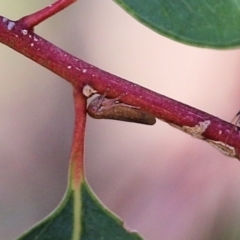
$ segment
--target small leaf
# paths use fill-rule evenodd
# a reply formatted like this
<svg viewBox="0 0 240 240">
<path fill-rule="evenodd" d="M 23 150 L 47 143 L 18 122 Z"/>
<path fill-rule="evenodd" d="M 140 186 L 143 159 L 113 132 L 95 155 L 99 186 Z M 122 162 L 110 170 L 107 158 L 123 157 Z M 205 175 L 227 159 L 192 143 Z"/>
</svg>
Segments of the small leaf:
<svg viewBox="0 0 240 240">
<path fill-rule="evenodd" d="M 153 0 L 115 0 L 117 3 L 134 17 L 150 28 L 161 34 L 178 41 L 196 46 L 216 48 L 225 48 L 240 47 L 240 0 L 227 0 L 223 1 L 215 0 Z"/>
<path fill-rule="evenodd" d="M 123 223 L 119 219 L 105 208 L 97 199 L 93 194 L 84 180 L 80 186 L 81 187 L 80 191 L 76 191 L 69 188 L 62 202 L 53 213 L 22 236 L 17 239 L 20 240 L 71 240 L 69 239 L 78 240 L 143 240 L 137 233 L 132 233 L 123 228 Z M 80 221 L 78 226 L 76 226 L 76 220 L 79 216 Z M 80 202 L 80 208 L 78 206 Z"/>
</svg>

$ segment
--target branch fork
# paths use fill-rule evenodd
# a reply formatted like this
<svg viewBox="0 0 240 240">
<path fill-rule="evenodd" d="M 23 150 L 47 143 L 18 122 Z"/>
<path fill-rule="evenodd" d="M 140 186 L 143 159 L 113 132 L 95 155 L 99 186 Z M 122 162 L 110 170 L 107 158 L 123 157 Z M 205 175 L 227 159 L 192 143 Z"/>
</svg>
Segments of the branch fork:
<svg viewBox="0 0 240 240">
<path fill-rule="evenodd" d="M 103 95 L 108 88 L 108 98 L 116 98 L 121 96 L 121 102 L 128 105 L 141 109 L 193 136 L 204 140 L 217 148 L 226 155 L 240 159 L 240 132 L 238 127 L 233 128 L 232 124 L 209 114 L 179 102 L 135 84 L 98 68 L 66 52 L 34 33 L 34 27 L 38 24 L 67 7 L 77 0 L 57 0 L 52 4 L 37 12 L 24 17 L 17 21 L 12 21 L 4 17 L 0 17 L 0 42 L 15 50 L 60 76 L 72 84 L 75 92 L 74 97 L 78 94 L 82 95 L 82 102 L 85 97 L 82 93 L 85 86 L 89 86 L 96 93 Z M 84 134 L 85 124 L 83 124 L 81 130 L 83 136 Z M 85 113 L 82 117 L 86 117 L 86 106 Z"/>
</svg>

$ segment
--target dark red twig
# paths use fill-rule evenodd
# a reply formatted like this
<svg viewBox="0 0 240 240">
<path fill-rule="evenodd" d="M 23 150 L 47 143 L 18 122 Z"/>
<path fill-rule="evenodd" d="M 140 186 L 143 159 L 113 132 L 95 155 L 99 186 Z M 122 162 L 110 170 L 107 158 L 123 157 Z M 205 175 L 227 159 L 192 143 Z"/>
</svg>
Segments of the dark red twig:
<svg viewBox="0 0 240 240">
<path fill-rule="evenodd" d="M 49 5 L 43 9 L 40 10 L 34 13 L 29 15 L 22 18 L 17 22 L 20 24 L 22 24 L 23 28 L 30 29 L 32 29 L 37 25 L 43 21 L 57 13 L 70 5 L 76 1 L 77 0 L 58 0 L 54 3 Z"/>
<path fill-rule="evenodd" d="M 240 158 L 240 133 L 237 127 L 232 132 L 233 125 L 218 118 L 174 100 L 123 79 L 100 69 L 85 62 L 57 47 L 39 36 L 33 32 L 34 24 L 37 24 L 56 12 L 52 12 L 46 8 L 34 14 L 44 17 L 36 17 L 35 21 L 35 15 L 33 14 L 18 21 L 14 22 L 0 16 L 0 42 L 15 50 L 60 76 L 69 82 L 80 91 L 87 85 L 91 86 L 94 89 L 100 94 L 104 94 L 108 88 L 107 97 L 110 98 L 121 96 L 121 102 L 138 107 L 151 113 L 160 119 L 168 123 L 193 136 L 207 141 L 224 153 L 232 157 Z M 57 12 L 70 4 L 74 1 L 62 1 L 55 2 L 55 5 L 62 4 L 61 6 L 56 7 Z"/>
</svg>

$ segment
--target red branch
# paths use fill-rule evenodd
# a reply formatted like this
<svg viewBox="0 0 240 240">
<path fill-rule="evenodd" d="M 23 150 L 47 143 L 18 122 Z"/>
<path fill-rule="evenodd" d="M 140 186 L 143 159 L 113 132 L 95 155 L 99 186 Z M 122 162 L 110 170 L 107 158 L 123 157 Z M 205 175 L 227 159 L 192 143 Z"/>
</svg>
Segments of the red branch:
<svg viewBox="0 0 240 240">
<path fill-rule="evenodd" d="M 48 18 L 67 7 L 71 4 L 75 2 L 77 0 L 59 0 L 52 4 L 51 4 L 45 8 L 33 14 L 31 14 L 22 18 L 18 21 L 20 25 L 21 23 L 23 27 L 23 28 L 30 29 L 32 29 L 37 25 Z"/>
<path fill-rule="evenodd" d="M 81 91 L 85 85 L 89 85 L 100 94 L 103 94 L 108 88 L 107 97 L 110 98 L 121 96 L 121 102 L 138 107 L 151 113 L 160 119 L 174 125 L 180 129 L 197 137 L 202 138 L 207 141 L 213 141 L 214 145 L 232 157 L 240 158 L 240 133 L 237 127 L 233 131 L 233 125 L 218 118 L 174 100 L 135 84 L 109 73 L 89 64 L 66 52 L 42 38 L 33 32 L 33 27 L 47 17 L 57 12 L 52 12 L 47 8 L 36 13 L 25 17 L 18 21 L 14 22 L 0 16 L 0 42 L 6 45 L 22 54 L 60 76 L 72 84 L 77 89 Z M 73 0 L 61 0 L 52 5 L 57 6 L 57 11 L 62 9 L 73 2 Z M 202 124 L 207 124 L 206 128 L 200 133 L 198 131 Z M 43 11 L 47 11 L 46 15 Z M 60 7 L 58 4 L 62 4 Z"/>
</svg>

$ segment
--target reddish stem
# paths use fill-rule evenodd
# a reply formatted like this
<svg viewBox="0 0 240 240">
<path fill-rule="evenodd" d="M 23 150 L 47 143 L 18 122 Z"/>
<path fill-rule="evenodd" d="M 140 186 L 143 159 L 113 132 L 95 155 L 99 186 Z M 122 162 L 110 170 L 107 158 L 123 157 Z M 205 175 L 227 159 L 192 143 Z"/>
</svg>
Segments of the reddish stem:
<svg viewBox="0 0 240 240">
<path fill-rule="evenodd" d="M 80 91 L 87 83 L 99 93 L 103 95 L 108 88 L 107 97 L 111 98 L 121 96 L 121 102 L 138 107 L 151 113 L 160 119 L 174 125 L 180 129 L 193 135 L 208 141 L 214 141 L 215 146 L 234 157 L 240 158 L 240 133 L 238 129 L 232 131 L 233 125 L 211 115 L 154 92 L 97 68 L 85 62 L 62 50 L 31 31 L 35 21 L 28 21 L 32 24 L 24 24 L 30 26 L 30 29 L 23 28 L 22 20 L 14 22 L 0 16 L 0 42 L 10 47 L 60 76 L 70 82 L 74 87 Z M 70 1 L 59 1 L 55 4 L 61 4 L 70 4 Z M 203 132 L 198 133 L 199 126 L 205 126 Z M 32 17 L 34 20 L 34 13 Z"/>
<path fill-rule="evenodd" d="M 74 89 L 74 93 L 75 115 L 75 124 L 74 131 L 73 142 L 70 161 L 71 168 L 70 169 L 72 175 L 73 183 L 72 181 L 73 187 L 78 188 L 84 173 L 83 171 L 83 167 L 84 145 L 85 132 L 86 118 L 86 99 L 82 94 L 77 91 L 79 90 Z"/>
<path fill-rule="evenodd" d="M 55 3 L 51 4 L 44 8 L 34 13 L 24 17 L 19 20 L 19 24 L 22 24 L 23 28 L 30 29 L 32 29 L 37 25 L 43 21 L 57 13 L 76 1 L 78 0 L 57 0 Z"/>
</svg>

